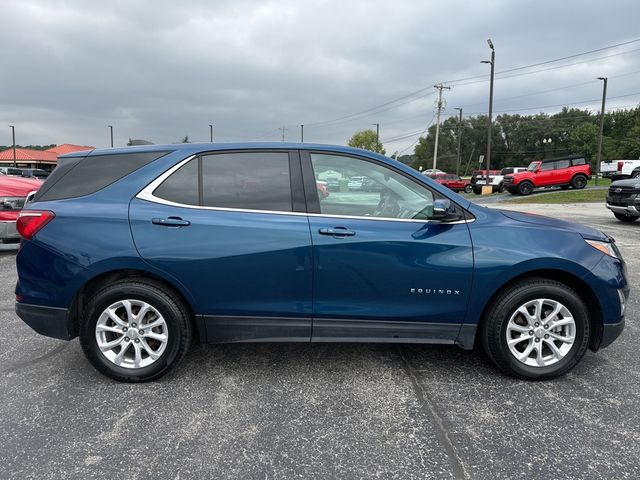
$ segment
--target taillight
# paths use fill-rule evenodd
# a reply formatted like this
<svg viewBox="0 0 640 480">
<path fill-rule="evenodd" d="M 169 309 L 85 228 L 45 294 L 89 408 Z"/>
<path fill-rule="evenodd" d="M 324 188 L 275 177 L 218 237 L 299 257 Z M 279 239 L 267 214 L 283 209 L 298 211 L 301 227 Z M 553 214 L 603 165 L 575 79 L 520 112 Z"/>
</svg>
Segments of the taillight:
<svg viewBox="0 0 640 480">
<path fill-rule="evenodd" d="M 29 240 L 48 223 L 56 216 L 52 211 L 22 210 L 20 213 L 16 221 L 16 228 L 19 234 L 25 239 Z"/>
<path fill-rule="evenodd" d="M 617 171 L 622 171 L 623 169 L 624 163 L 623 161 L 619 161 L 618 163 L 617 161 Z"/>
</svg>

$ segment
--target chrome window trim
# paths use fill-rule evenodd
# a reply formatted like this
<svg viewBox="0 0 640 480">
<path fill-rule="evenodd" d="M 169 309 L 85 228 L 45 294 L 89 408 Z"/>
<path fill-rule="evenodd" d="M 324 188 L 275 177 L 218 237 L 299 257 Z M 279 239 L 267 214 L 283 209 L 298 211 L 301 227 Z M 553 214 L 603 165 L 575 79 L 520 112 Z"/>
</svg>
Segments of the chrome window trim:
<svg viewBox="0 0 640 480">
<path fill-rule="evenodd" d="M 201 154 L 194 154 L 179 162 L 156 178 L 139 192 L 135 198 L 159 204 L 184 208 L 228 212 L 268 214 L 336 218 L 344 219 L 384 221 L 418 223 L 423 224 L 428 223 L 437 224 L 446 223 L 436 220 L 429 220 L 381 217 L 339 215 L 316 213 L 264 210 L 246 209 L 222 207 L 215 207 L 184 204 L 168 200 L 155 196 L 153 193 L 166 179 L 185 164 L 199 156 Z M 453 222 L 446 222 L 447 225 L 470 223 L 476 220 L 474 218 L 470 220 L 465 219 Z"/>
</svg>

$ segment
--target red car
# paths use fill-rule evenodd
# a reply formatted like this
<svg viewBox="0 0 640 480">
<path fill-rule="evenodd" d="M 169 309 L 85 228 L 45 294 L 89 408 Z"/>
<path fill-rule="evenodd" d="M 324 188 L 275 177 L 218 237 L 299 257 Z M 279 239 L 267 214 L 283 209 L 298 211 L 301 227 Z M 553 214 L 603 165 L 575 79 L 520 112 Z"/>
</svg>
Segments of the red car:
<svg viewBox="0 0 640 480">
<path fill-rule="evenodd" d="M 559 186 L 563 189 L 573 188 L 578 189 L 584 188 L 591 177 L 591 167 L 583 156 L 575 155 L 572 156 L 531 162 L 526 171 L 512 175 L 506 175 L 503 181 L 505 187 L 511 194 L 528 195 L 532 192 L 534 188 L 555 186 Z"/>
<path fill-rule="evenodd" d="M 464 191 L 466 193 L 471 193 L 472 189 L 472 186 L 469 180 L 462 180 L 459 176 L 452 174 L 442 173 L 430 174 L 429 177 L 433 179 L 439 183 L 456 192 Z"/>
<path fill-rule="evenodd" d="M 15 226 L 17 217 L 25 202 L 27 195 L 31 192 L 38 190 L 42 184 L 42 181 L 36 179 L 16 177 L 12 176 L 0 175 L 0 241 L 3 243 L 8 243 L 12 241 L 19 241 L 20 237 L 16 230 Z"/>
</svg>

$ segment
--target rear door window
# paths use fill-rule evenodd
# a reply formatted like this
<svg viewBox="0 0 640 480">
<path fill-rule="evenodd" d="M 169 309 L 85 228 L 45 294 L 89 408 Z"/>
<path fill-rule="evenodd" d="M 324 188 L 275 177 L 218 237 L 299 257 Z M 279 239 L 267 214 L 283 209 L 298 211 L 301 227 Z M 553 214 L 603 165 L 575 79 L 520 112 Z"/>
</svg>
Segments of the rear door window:
<svg viewBox="0 0 640 480">
<path fill-rule="evenodd" d="M 227 153 L 205 154 L 188 162 L 173 173 L 153 192 L 154 196 L 179 204 L 245 210 L 257 210 L 287 212 L 292 212 L 292 195 L 288 152 L 235 152 Z"/>
</svg>

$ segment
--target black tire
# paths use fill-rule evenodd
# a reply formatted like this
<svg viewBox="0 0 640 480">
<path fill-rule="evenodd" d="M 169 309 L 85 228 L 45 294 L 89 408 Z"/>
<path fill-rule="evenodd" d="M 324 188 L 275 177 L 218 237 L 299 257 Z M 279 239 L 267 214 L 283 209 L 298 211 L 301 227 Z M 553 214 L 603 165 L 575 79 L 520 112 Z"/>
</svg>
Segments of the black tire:
<svg viewBox="0 0 640 480">
<path fill-rule="evenodd" d="M 469 194 L 473 191 L 473 186 L 470 184 L 469 184 L 464 187 L 464 193 Z"/>
<path fill-rule="evenodd" d="M 623 213 L 613 212 L 615 217 L 616 218 L 621 221 L 627 223 L 636 221 L 639 217 L 626 214 Z"/>
<path fill-rule="evenodd" d="M 576 174 L 571 180 L 571 186 L 575 189 L 583 189 L 587 184 L 587 178 L 586 176 L 581 174 Z"/>
<path fill-rule="evenodd" d="M 503 193 L 505 191 L 505 187 L 503 182 L 500 182 L 498 186 L 497 191 L 499 193 Z"/>
<path fill-rule="evenodd" d="M 635 170 L 637 171 L 633 171 L 631 175 L 631 178 L 640 178 L 640 170 Z"/>
<path fill-rule="evenodd" d="M 557 377 L 566 373 L 577 365 L 588 348 L 590 336 L 590 320 L 587 308 L 577 293 L 562 283 L 543 278 L 533 278 L 524 280 L 512 285 L 498 296 L 488 310 L 482 324 L 481 333 L 484 350 L 496 366 L 502 371 L 512 376 L 529 380 L 543 380 Z M 568 309 L 575 322 L 575 339 L 573 344 L 562 359 L 548 366 L 530 366 L 516 359 L 509 349 L 507 342 L 507 326 L 511 317 L 519 307 L 534 299 L 547 299 L 559 302 Z"/>
<path fill-rule="evenodd" d="M 525 196 L 531 194 L 533 190 L 533 184 L 529 181 L 523 181 L 518 184 L 517 191 L 519 195 L 521 195 Z"/>
<path fill-rule="evenodd" d="M 135 278 L 122 280 L 105 287 L 97 293 L 86 303 L 81 320 L 79 336 L 82 348 L 89 361 L 100 372 L 116 380 L 126 382 L 143 382 L 157 379 L 175 369 L 185 356 L 192 340 L 192 327 L 190 309 L 178 298 L 162 285 L 151 280 Z M 155 308 L 165 320 L 167 329 L 167 339 L 166 346 L 160 357 L 148 366 L 137 368 L 128 368 L 116 365 L 100 351 L 96 338 L 96 324 L 103 311 L 112 304 L 125 299 L 131 299 L 146 302 Z"/>
</svg>

